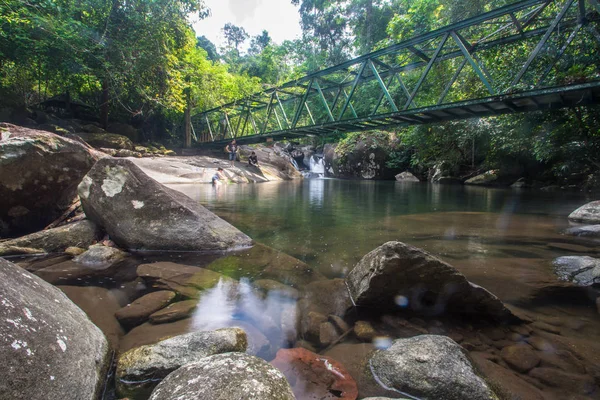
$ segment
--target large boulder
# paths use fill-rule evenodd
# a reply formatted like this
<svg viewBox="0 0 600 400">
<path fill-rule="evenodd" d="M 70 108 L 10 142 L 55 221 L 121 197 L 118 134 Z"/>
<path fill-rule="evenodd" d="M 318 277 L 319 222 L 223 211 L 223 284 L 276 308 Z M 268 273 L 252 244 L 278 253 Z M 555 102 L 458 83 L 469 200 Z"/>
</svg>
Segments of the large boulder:
<svg viewBox="0 0 600 400">
<path fill-rule="evenodd" d="M 0 237 L 17 236 L 40 230 L 60 216 L 75 201 L 77 185 L 96 161 L 95 155 L 84 145 L 78 142 L 49 132 L 25 128 L 0 122 L 1 137 L 0 142 L 0 201 Z"/>
<path fill-rule="evenodd" d="M 498 298 L 486 290 L 468 281 L 463 275 L 450 265 L 421 249 L 399 242 L 387 242 L 364 256 L 361 260 L 346 277 L 348 288 L 355 304 L 359 306 L 370 306 L 383 310 L 387 309 L 408 308 L 415 312 L 430 315 L 437 315 L 448 312 L 479 315 L 483 317 L 504 321 L 515 318 Z"/>
<path fill-rule="evenodd" d="M 386 167 L 386 163 L 389 161 L 391 151 L 394 147 L 394 142 L 391 134 L 380 131 L 372 131 L 364 133 L 358 133 L 351 139 L 347 139 L 342 143 L 325 147 L 324 152 L 325 171 L 327 176 L 346 178 L 375 179 L 386 179 L 394 177 L 393 170 Z"/>
<path fill-rule="evenodd" d="M 571 213 L 568 218 L 573 221 L 593 224 L 600 223 L 600 200 L 588 203 L 580 207 Z"/>
<path fill-rule="evenodd" d="M 253 242 L 250 238 L 185 195 L 164 186 L 149 177 L 130 161 L 126 159 L 105 158 L 98 161 L 79 186 L 79 193 L 84 211 L 89 218 L 104 227 L 114 241 L 122 247 L 129 249 L 143 250 L 216 251 L 250 246 Z"/>
<path fill-rule="evenodd" d="M 482 378 L 475 373 L 474 369 L 460 345 L 456 343 L 448 337 L 436 335 L 422 335 L 417 337 L 395 340 L 389 349 L 377 351 L 373 356 L 370 363 L 372 372 L 386 387 L 391 388 L 416 398 L 454 400 L 491 400 L 497 398 Z"/>
<path fill-rule="evenodd" d="M 76 306 L 58 289 L 0 257 L 0 304 L 0 356 L 3 361 L 0 366 L 0 399 L 46 399 L 51 400 L 74 399 L 95 399 L 100 396 L 106 373 L 110 360 L 108 343 L 101 331 L 90 321 L 83 311 Z"/>
<path fill-rule="evenodd" d="M 69 247 L 79 247 L 86 248 L 101 238 L 102 233 L 98 226 L 94 223 L 88 220 L 83 220 L 74 223 L 30 234 L 16 239 L 6 241 L 0 243 L 0 255 L 13 254 L 17 253 L 14 248 L 32 248 L 41 249 L 48 253 L 57 252 L 63 252 Z"/>
<path fill-rule="evenodd" d="M 164 400 L 187 399 L 191 400 L 212 399 L 229 399 L 294 400 L 295 398 L 290 386 L 281 372 L 262 359 L 242 353 L 225 353 L 204 358 L 198 362 L 184 366 L 167 376 L 156 388 L 149 400 Z"/>
<path fill-rule="evenodd" d="M 116 376 L 117 390 L 120 396 L 129 398 L 133 400 L 146 399 L 159 382 L 172 372 L 185 365 L 199 361 L 206 357 L 217 354 L 232 352 L 245 352 L 247 345 L 246 333 L 242 330 L 235 328 L 228 328 L 212 331 L 194 332 L 164 340 L 156 344 L 138 347 L 124 353 L 118 360 Z"/>
<path fill-rule="evenodd" d="M 240 155 L 246 159 L 248 158 L 253 150 L 256 154 L 259 164 L 266 163 L 272 165 L 277 169 L 293 179 L 296 178 L 301 178 L 302 176 L 292 162 L 292 158 L 288 153 L 278 146 L 240 146 Z"/>
<path fill-rule="evenodd" d="M 564 257 L 559 257 L 553 261 L 554 271 L 560 280 L 569 281 L 577 284 L 581 286 L 587 286 L 595 284 L 600 284 L 600 259 L 587 256 L 562 256 Z"/>
</svg>

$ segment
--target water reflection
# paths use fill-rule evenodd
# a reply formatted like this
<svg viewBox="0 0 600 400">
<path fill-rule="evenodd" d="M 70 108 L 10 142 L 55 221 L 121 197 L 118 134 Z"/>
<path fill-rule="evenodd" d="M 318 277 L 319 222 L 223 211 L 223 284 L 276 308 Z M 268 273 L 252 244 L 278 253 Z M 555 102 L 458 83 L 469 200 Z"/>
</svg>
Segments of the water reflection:
<svg viewBox="0 0 600 400">
<path fill-rule="evenodd" d="M 243 278 L 239 282 L 221 279 L 213 288 L 203 291 L 192 318 L 192 330 L 205 331 L 226 327 L 239 327 L 245 330 L 248 337 L 249 347 L 248 352 L 269 360 L 273 358 L 278 349 L 289 346 L 290 342 L 296 339 L 296 307 L 295 302 L 276 290 L 269 290 L 266 294 L 253 286 L 248 279 Z"/>
<path fill-rule="evenodd" d="M 309 184 L 308 188 L 309 196 L 309 200 L 312 207 L 316 206 L 320 208 L 322 205 L 324 200 L 324 196 L 325 180 L 321 179 L 311 179 L 307 181 Z"/>
</svg>

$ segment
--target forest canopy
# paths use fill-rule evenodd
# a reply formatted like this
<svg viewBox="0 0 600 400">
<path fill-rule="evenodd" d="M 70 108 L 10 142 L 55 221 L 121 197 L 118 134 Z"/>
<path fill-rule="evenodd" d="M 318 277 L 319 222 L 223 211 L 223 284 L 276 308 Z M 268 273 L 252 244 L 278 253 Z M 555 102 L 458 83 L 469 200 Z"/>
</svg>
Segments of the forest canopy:
<svg viewBox="0 0 600 400">
<path fill-rule="evenodd" d="M 152 132 L 144 137 L 181 143 L 183 114 L 209 109 L 403 40 L 513 2 L 509 0 L 289 0 L 298 8 L 303 37 L 275 44 L 267 30 L 251 37 L 243 27 L 228 23 L 221 29 L 227 44 L 219 48 L 201 32 L 195 33 L 191 26 L 193 19 L 210 18 L 210 11 L 201 0 L 1 0 L 0 5 L 0 100 L 2 107 L 34 106 L 47 99 L 65 94 L 97 109 L 95 117 L 104 126 L 109 119 L 126 122 L 143 120 Z M 555 176 L 564 177 L 574 174 L 594 174 L 600 164 L 600 124 L 597 108 L 581 107 L 552 113 L 532 113 L 398 129 L 394 134 L 400 142 L 389 164 L 398 168 L 427 168 L 442 160 L 462 169 L 475 164 L 490 167 L 509 164 L 536 165 Z M 345 135 L 334 135 L 324 141 L 344 141 Z"/>
</svg>

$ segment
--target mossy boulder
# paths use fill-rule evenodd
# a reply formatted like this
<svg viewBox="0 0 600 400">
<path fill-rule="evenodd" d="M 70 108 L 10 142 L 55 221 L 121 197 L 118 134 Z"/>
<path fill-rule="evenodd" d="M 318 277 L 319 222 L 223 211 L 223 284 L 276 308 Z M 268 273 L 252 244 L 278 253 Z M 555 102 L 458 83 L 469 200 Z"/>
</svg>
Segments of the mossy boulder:
<svg viewBox="0 0 600 400">
<path fill-rule="evenodd" d="M 212 331 L 194 332 L 174 337 L 152 345 L 147 345 L 132 349 L 121 355 L 118 360 L 116 373 L 117 391 L 120 396 L 135 400 L 147 399 L 152 390 L 168 375 L 182 366 L 202 360 L 209 356 L 222 353 L 237 352 L 244 352 L 247 347 L 247 339 L 244 331 L 237 328 L 228 328 Z"/>
<path fill-rule="evenodd" d="M 119 149 L 134 150 L 135 147 L 133 143 L 128 137 L 121 135 L 110 133 L 91 133 L 85 132 L 83 133 L 78 133 L 87 143 L 96 148 L 106 148 Z"/>
<path fill-rule="evenodd" d="M 158 385 L 149 400 L 165 400 L 177 397 L 183 399 L 250 399 L 273 400 L 292 400 L 296 399 L 289 384 L 283 374 L 277 369 L 260 358 L 242 353 L 226 353 L 207 357 L 195 363 L 184 366 L 172 373 Z"/>
</svg>

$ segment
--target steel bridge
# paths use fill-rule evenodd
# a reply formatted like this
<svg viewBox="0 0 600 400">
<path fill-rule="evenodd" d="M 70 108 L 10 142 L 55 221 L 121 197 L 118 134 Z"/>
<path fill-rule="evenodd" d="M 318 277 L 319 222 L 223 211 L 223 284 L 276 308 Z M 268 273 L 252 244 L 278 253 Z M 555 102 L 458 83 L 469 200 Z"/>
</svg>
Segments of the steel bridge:
<svg viewBox="0 0 600 400">
<path fill-rule="evenodd" d="M 395 126 L 432 123 L 451 120 L 592 104 L 600 102 L 600 0 L 523 0 L 427 33 L 236 101 L 195 115 L 191 119 L 192 134 L 197 142 L 218 144 L 235 139 L 246 143 L 259 142 L 272 137 L 293 138 L 303 136 L 380 129 Z"/>
</svg>

